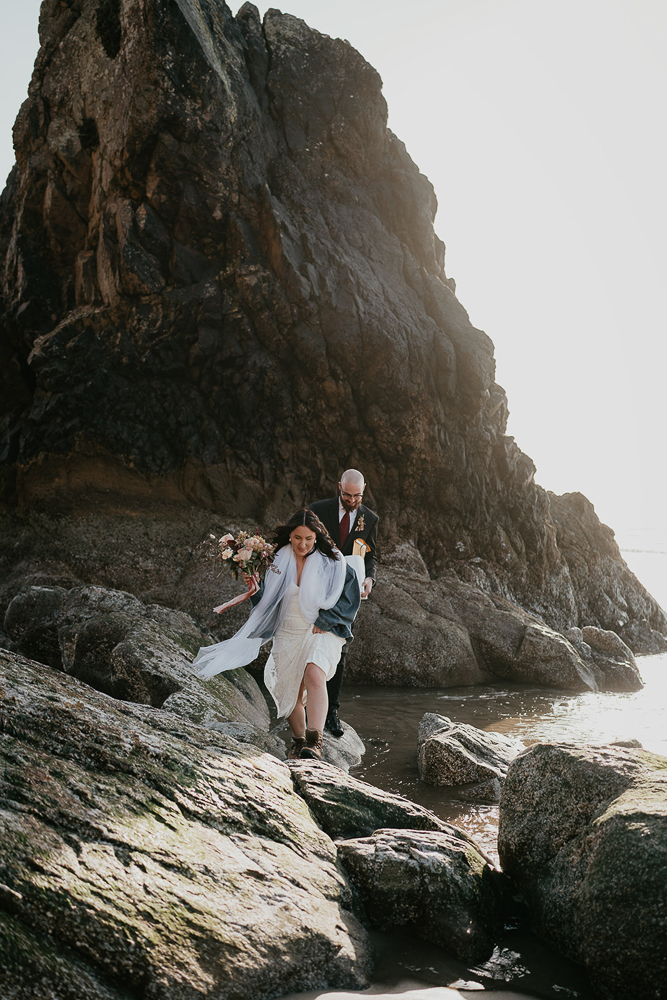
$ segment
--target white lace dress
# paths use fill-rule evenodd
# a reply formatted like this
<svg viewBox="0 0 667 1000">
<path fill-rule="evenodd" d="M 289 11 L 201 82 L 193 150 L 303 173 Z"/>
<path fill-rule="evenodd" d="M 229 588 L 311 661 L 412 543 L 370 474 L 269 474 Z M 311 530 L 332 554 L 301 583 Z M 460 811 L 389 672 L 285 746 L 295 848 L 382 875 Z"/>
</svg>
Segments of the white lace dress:
<svg viewBox="0 0 667 1000">
<path fill-rule="evenodd" d="M 330 632 L 314 635 L 312 626 L 302 617 L 299 605 L 299 587 L 293 582 L 284 598 L 288 603 L 285 619 L 273 638 L 272 650 L 265 667 L 265 683 L 276 704 L 279 718 L 290 716 L 296 704 L 306 665 L 311 662 L 320 667 L 328 680 L 335 674 L 345 640 Z"/>
</svg>

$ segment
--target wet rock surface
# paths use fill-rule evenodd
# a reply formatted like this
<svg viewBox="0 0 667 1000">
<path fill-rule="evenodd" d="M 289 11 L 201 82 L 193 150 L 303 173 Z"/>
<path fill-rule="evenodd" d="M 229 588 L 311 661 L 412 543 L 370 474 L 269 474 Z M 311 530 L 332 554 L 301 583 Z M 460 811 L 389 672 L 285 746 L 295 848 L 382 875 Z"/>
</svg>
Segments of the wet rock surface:
<svg viewBox="0 0 667 1000">
<path fill-rule="evenodd" d="M 603 671 L 605 676 L 604 691 L 623 691 L 640 690 L 642 686 L 641 676 L 632 651 L 617 632 L 597 628 L 593 626 L 585 626 L 581 629 L 583 642 L 589 646 L 595 666 Z"/>
<path fill-rule="evenodd" d="M 2 835 L 0 839 L 0 939 L 11 947 L 0 949 L 3 993 L 18 1000 L 41 995 L 46 974 L 52 995 L 82 1000 L 132 995 L 195 997 L 267 997 L 316 988 L 364 988 L 371 961 L 365 932 L 350 911 L 352 894 L 330 839 L 317 827 L 302 799 L 295 793 L 288 768 L 273 757 L 159 709 L 116 701 L 72 678 L 8 652 L 0 651 L 0 790 Z"/>
<path fill-rule="evenodd" d="M 307 803 L 322 828 L 334 839 L 364 837 L 381 828 L 389 827 L 405 830 L 428 830 L 442 832 L 463 838 L 476 851 L 481 853 L 474 840 L 462 831 L 442 820 L 429 810 L 401 796 L 381 790 L 330 765 L 316 764 L 306 761 L 289 761 L 295 788 Z"/>
<path fill-rule="evenodd" d="M 437 944 L 464 962 L 484 961 L 490 956 L 501 929 L 501 902 L 504 886 L 503 878 L 471 846 L 468 840 L 454 832 L 405 831 L 393 829 L 377 831 L 367 838 L 338 841 L 337 846 L 339 858 L 357 892 L 373 926 L 386 930 L 398 927 L 410 928 L 427 941 Z"/>
<path fill-rule="evenodd" d="M 325 730 L 323 734 L 323 744 L 322 759 L 346 772 L 352 767 L 357 766 L 361 761 L 365 752 L 365 746 L 358 734 L 348 723 L 341 722 L 344 734 L 340 737 L 334 737 Z"/>
<path fill-rule="evenodd" d="M 565 954 L 585 965 L 600 996 L 620 1000 L 638 997 L 662 998 L 667 974 L 667 952 L 664 946 L 667 934 L 667 758 L 639 749 L 618 746 L 576 747 L 566 744 L 539 744 L 525 751 L 511 764 L 501 797 L 498 847 L 502 867 L 526 897 L 539 933 Z"/>
<path fill-rule="evenodd" d="M 602 629 L 592 626 L 585 626 L 581 629 L 574 627 L 566 630 L 564 634 L 581 658 L 593 671 L 601 689 L 605 691 L 629 691 L 640 690 L 643 686 L 640 671 L 631 649 L 626 644 L 617 632 Z"/>
<path fill-rule="evenodd" d="M 666 616 L 624 565 L 612 535 L 580 494 L 555 497 L 534 484 L 534 465 L 506 432 L 507 398 L 494 379 L 493 343 L 471 324 L 444 270 L 444 247 L 432 229 L 437 202 L 430 184 L 389 129 L 379 76 L 348 43 L 321 35 L 294 17 L 270 9 L 261 23 L 255 6 L 245 3 L 236 17 L 218 0 L 46 3 L 40 14 L 40 48 L 29 93 L 14 126 L 17 163 L 0 201 L 0 316 L 0 498 L 11 519 L 42 511 L 61 516 L 66 536 L 54 560 L 79 579 L 125 590 L 195 613 L 187 601 L 147 596 L 143 590 L 189 591 L 187 572 L 155 571 L 163 559 L 149 535 L 175 536 L 174 526 L 192 526 L 201 512 L 268 525 L 304 503 L 333 493 L 342 467 L 360 465 L 369 483 L 368 501 L 380 513 L 381 542 L 386 555 L 413 546 L 413 563 L 524 606 L 554 629 L 585 625 L 622 631 L 632 649 L 646 651 L 667 628 Z M 422 607 L 417 614 L 429 635 L 414 658 L 422 664 L 437 657 L 441 679 L 476 671 L 465 634 Z M 58 546 L 30 516 L 19 525 L 34 553 Z M 182 570 L 202 534 L 179 538 L 169 554 Z M 15 530 L 2 553 L 6 576 L 25 558 Z M 115 517 L 114 548 L 89 519 Z M 582 671 L 565 650 L 558 672 Z M 143 537 L 129 553 L 118 540 L 133 532 Z M 388 648 L 396 627 L 388 625 L 382 637 Z"/>
<path fill-rule="evenodd" d="M 486 732 L 473 726 L 461 723 L 456 724 L 447 718 L 433 713 L 426 713 L 420 723 L 418 737 L 418 764 L 420 778 L 429 784 L 440 786 L 466 785 L 460 791 L 466 801 L 499 802 L 501 788 L 511 761 L 524 749 L 524 745 L 519 741 L 500 733 Z"/>
</svg>

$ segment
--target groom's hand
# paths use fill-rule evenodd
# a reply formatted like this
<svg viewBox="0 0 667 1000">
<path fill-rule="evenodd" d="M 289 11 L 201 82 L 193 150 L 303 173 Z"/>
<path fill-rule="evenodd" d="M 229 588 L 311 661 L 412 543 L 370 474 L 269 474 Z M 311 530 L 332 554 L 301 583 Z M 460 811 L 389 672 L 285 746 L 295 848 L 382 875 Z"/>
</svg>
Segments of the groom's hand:
<svg viewBox="0 0 667 1000">
<path fill-rule="evenodd" d="M 366 599 L 369 595 L 372 589 L 373 583 L 372 578 L 368 577 L 364 581 L 361 588 L 361 596 L 362 600 Z"/>
</svg>

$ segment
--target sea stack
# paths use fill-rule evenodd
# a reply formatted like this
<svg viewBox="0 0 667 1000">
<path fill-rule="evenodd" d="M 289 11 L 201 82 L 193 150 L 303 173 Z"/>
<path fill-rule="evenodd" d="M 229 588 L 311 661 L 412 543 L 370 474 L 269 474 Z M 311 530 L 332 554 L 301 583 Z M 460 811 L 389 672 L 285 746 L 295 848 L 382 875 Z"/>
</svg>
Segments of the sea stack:
<svg viewBox="0 0 667 1000">
<path fill-rule="evenodd" d="M 635 652 L 659 649 L 667 620 L 622 561 L 612 534 L 579 493 L 557 498 L 535 484 L 533 463 L 505 432 L 509 404 L 496 381 L 492 341 L 471 323 L 444 268 L 444 247 L 432 228 L 437 204 L 432 186 L 389 128 L 379 75 L 348 42 L 322 35 L 295 17 L 270 9 L 263 20 L 249 2 L 234 17 L 223 0 L 44 0 L 40 18 L 40 46 L 30 90 L 13 129 L 17 160 L 0 203 L 1 329 L 0 489 L 8 540 L 3 543 L 2 564 L 13 580 L 48 556 L 52 579 L 60 573 L 132 590 L 140 560 L 153 559 L 152 587 L 160 578 L 155 555 L 167 536 L 154 525 L 180 525 L 179 547 L 168 554 L 175 563 L 201 540 L 205 519 L 236 517 L 265 525 L 307 501 L 333 493 L 342 467 L 360 466 L 368 479 L 368 500 L 381 516 L 381 547 L 387 561 L 407 551 L 433 577 L 448 573 L 479 590 L 517 603 L 557 630 L 586 625 L 619 632 Z M 154 527 L 136 531 L 126 551 L 103 550 L 111 516 Z M 83 555 L 82 524 L 100 527 Z M 115 559 L 129 564 L 124 578 Z"/>
</svg>

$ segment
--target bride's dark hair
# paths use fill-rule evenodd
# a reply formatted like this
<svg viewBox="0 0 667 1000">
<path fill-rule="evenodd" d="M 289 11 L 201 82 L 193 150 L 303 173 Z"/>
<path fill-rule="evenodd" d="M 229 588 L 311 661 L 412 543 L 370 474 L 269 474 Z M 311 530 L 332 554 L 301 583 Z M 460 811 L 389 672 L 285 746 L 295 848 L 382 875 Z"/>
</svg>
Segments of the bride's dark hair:
<svg viewBox="0 0 667 1000">
<path fill-rule="evenodd" d="M 290 535 L 297 527 L 305 527 L 314 532 L 316 536 L 316 541 L 311 552 L 316 549 L 334 561 L 337 557 L 333 554 L 334 543 L 326 528 L 319 518 L 308 508 L 301 508 L 287 522 L 276 526 L 274 534 L 273 543 L 278 549 L 290 543 Z"/>
</svg>

